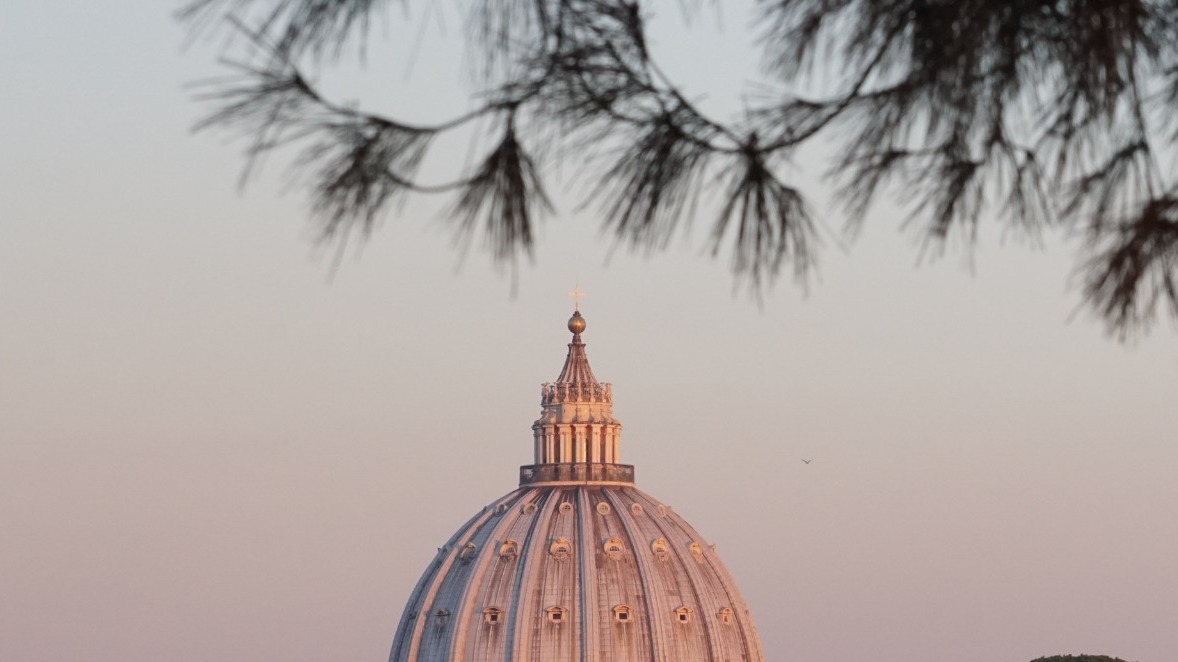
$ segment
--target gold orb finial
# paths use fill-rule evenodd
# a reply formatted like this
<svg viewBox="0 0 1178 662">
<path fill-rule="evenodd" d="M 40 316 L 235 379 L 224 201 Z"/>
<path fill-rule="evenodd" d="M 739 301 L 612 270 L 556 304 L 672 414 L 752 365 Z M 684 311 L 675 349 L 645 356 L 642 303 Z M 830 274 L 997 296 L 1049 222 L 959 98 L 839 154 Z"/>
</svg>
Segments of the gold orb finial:
<svg viewBox="0 0 1178 662">
<path fill-rule="evenodd" d="M 568 321 L 567 327 L 573 334 L 579 334 L 583 332 L 587 325 L 579 310 L 574 312 L 573 316 Z"/>
</svg>

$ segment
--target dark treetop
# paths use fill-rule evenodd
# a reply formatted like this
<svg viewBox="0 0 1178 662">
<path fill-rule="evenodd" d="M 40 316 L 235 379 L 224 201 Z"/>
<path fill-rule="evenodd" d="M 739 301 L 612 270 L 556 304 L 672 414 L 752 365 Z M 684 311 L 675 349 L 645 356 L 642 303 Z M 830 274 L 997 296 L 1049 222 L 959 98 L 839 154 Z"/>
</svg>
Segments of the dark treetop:
<svg viewBox="0 0 1178 662">
<path fill-rule="evenodd" d="M 1086 654 L 1074 655 L 1059 655 L 1037 658 L 1031 662 L 1126 662 L 1118 658 L 1102 655 L 1090 655 Z"/>
</svg>

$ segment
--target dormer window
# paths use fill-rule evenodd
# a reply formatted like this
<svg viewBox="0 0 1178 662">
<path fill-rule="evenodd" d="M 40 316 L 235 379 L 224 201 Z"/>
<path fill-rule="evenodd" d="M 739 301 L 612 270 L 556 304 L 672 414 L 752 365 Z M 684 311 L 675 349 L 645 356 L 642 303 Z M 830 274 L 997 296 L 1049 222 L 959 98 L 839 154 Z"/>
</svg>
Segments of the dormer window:
<svg viewBox="0 0 1178 662">
<path fill-rule="evenodd" d="M 733 623 L 733 609 L 726 607 L 721 609 L 718 615 L 719 615 L 720 622 L 727 625 Z"/>
<path fill-rule="evenodd" d="M 690 622 L 692 611 L 689 607 L 682 607 L 674 611 L 677 622 L 685 624 Z"/>
<path fill-rule="evenodd" d="M 617 538 L 611 538 L 604 543 L 604 552 L 611 560 L 618 560 L 622 558 L 624 550 L 623 542 Z"/>
<path fill-rule="evenodd" d="M 564 538 L 557 538 L 551 542 L 549 553 L 554 557 L 558 559 L 566 559 L 571 555 L 572 549 L 570 541 Z"/>
<path fill-rule="evenodd" d="M 565 608 L 558 606 L 551 606 L 546 609 L 547 618 L 550 623 L 557 624 L 563 623 L 566 619 L 567 611 Z"/>
<path fill-rule="evenodd" d="M 614 620 L 619 623 L 629 623 L 632 619 L 632 611 L 630 607 L 626 605 L 616 605 L 613 609 Z"/>
<path fill-rule="evenodd" d="M 508 539 L 500 545 L 499 556 L 506 560 L 511 560 L 516 558 L 518 554 L 518 544 L 513 540 Z"/>
<path fill-rule="evenodd" d="M 463 547 L 459 555 L 460 562 L 467 563 L 473 559 L 477 552 L 478 547 L 474 543 L 468 542 Z"/>
<path fill-rule="evenodd" d="M 669 546 L 666 540 L 662 538 L 652 541 L 651 548 L 652 552 L 658 561 L 667 561 L 670 555 Z"/>
<path fill-rule="evenodd" d="M 497 625 L 503 620 L 503 611 L 496 607 L 487 607 L 484 611 L 484 622 L 489 625 Z"/>
<path fill-rule="evenodd" d="M 447 624 L 450 614 L 449 610 L 445 608 L 440 608 L 434 612 L 434 622 L 437 627 L 443 627 Z"/>
</svg>

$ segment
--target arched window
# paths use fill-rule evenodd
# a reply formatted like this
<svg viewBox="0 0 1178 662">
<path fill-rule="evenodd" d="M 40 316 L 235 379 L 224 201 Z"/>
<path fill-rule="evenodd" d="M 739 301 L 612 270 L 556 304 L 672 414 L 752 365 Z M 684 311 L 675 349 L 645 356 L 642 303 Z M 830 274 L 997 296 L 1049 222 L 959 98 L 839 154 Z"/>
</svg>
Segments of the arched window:
<svg viewBox="0 0 1178 662">
<path fill-rule="evenodd" d="M 652 552 L 658 561 L 667 561 L 670 556 L 669 546 L 666 540 L 661 538 L 652 542 L 651 546 Z"/>
<path fill-rule="evenodd" d="M 508 539 L 501 544 L 499 552 L 500 557 L 506 560 L 511 560 L 517 557 L 518 553 L 518 545 L 515 540 Z"/>
</svg>

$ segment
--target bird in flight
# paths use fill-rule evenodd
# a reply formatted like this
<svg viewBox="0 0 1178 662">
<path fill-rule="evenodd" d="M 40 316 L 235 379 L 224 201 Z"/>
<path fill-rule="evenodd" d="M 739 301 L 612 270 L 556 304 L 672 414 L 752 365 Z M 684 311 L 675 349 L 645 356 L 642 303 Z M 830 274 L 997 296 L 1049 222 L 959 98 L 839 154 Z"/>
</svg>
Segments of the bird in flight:
<svg viewBox="0 0 1178 662">
<path fill-rule="evenodd" d="M 801 461 L 806 464 L 808 465 L 809 464 L 814 460 L 811 459 L 802 459 Z"/>
</svg>

